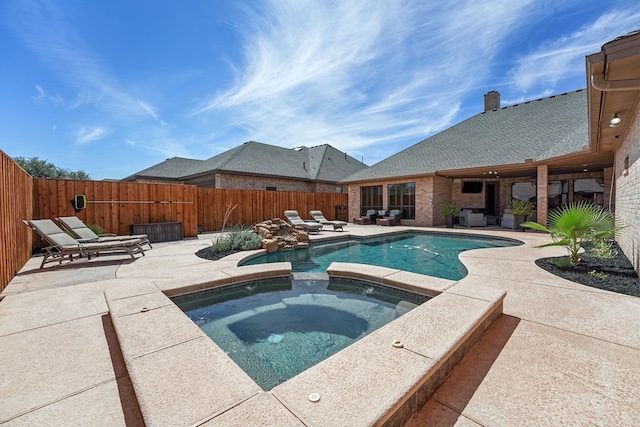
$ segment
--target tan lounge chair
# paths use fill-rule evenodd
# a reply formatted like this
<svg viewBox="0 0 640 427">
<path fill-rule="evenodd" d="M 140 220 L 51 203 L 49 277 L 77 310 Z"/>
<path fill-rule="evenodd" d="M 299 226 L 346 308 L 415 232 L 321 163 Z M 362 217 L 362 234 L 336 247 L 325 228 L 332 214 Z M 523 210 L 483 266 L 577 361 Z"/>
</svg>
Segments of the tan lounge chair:
<svg viewBox="0 0 640 427">
<path fill-rule="evenodd" d="M 146 234 L 136 235 L 127 235 L 105 234 L 98 235 L 85 225 L 85 223 L 76 216 L 72 216 L 70 217 L 60 217 L 56 219 L 65 229 L 75 236 L 76 240 L 81 243 L 96 242 L 115 242 L 138 239 L 141 240 L 141 245 L 147 244 L 151 248 L 153 248 Z"/>
<path fill-rule="evenodd" d="M 51 219 L 45 219 L 41 220 L 24 220 L 23 222 L 30 227 L 44 240 L 51 245 L 43 249 L 46 251 L 43 261 L 40 266 L 41 269 L 46 262 L 58 261 L 60 264 L 68 255 L 71 262 L 75 254 L 79 257 L 86 257 L 90 260 L 92 255 L 99 255 L 105 253 L 126 252 L 133 258 L 135 253 L 140 253 L 144 256 L 144 251 L 141 246 L 142 241 L 139 239 L 135 239 L 113 242 L 93 242 L 81 243 L 70 236 L 59 227 Z"/>
<path fill-rule="evenodd" d="M 323 225 L 317 222 L 313 221 L 304 221 L 299 215 L 297 211 L 293 210 L 286 210 L 284 213 L 286 218 L 292 225 L 302 227 L 307 233 L 318 233 L 323 229 Z"/>
<path fill-rule="evenodd" d="M 324 226 L 332 226 L 334 231 L 339 230 L 343 231 L 343 227 L 349 223 L 342 221 L 335 221 L 327 220 L 321 211 L 317 210 L 313 210 L 309 212 L 313 219 Z"/>
</svg>

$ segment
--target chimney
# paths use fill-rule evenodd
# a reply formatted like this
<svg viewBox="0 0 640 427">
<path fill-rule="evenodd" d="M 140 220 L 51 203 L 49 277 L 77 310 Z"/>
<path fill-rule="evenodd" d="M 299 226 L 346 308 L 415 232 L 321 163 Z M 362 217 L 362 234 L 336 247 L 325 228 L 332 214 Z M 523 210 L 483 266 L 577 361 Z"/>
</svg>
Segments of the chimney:
<svg viewBox="0 0 640 427">
<path fill-rule="evenodd" d="M 501 108 L 500 107 L 500 93 L 496 91 L 490 91 L 484 95 L 484 111 L 486 112 L 492 110 Z"/>
</svg>

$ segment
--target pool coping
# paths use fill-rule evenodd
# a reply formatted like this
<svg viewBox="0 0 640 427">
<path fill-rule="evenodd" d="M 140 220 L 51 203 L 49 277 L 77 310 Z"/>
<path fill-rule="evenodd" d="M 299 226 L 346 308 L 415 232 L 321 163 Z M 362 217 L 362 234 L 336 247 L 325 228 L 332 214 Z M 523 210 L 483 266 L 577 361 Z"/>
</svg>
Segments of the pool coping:
<svg viewBox="0 0 640 427">
<path fill-rule="evenodd" d="M 149 425 L 210 425 L 223 423 L 258 424 L 267 420 L 274 425 L 343 425 L 346 419 L 350 425 L 401 425 L 425 403 L 457 363 L 502 312 L 502 304 L 507 292 L 480 286 L 467 286 L 457 282 L 383 267 L 346 263 L 333 263 L 327 271 L 330 276 L 355 278 L 426 293 L 434 298 L 295 377 L 265 392 L 252 380 L 171 301 L 169 297 L 206 288 L 267 278 L 291 276 L 291 263 L 285 262 L 219 269 L 196 282 L 187 278 L 181 284 L 156 283 L 106 290 L 105 297 L 120 346 L 145 423 Z M 319 402 L 309 402 L 311 392 L 320 394 Z M 403 343 L 402 349 L 393 346 L 398 341 Z M 222 389 L 225 393 L 214 393 Z"/>
</svg>

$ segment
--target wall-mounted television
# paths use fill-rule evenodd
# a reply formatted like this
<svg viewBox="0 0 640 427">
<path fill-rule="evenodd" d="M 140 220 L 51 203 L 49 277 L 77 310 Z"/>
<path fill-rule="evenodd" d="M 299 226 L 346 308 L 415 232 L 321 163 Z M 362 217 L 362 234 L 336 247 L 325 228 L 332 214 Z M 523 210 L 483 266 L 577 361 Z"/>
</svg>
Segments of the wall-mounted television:
<svg viewBox="0 0 640 427">
<path fill-rule="evenodd" d="M 464 193 L 481 193 L 483 188 L 483 182 L 481 181 L 465 181 L 462 186 L 462 188 L 461 192 Z"/>
</svg>

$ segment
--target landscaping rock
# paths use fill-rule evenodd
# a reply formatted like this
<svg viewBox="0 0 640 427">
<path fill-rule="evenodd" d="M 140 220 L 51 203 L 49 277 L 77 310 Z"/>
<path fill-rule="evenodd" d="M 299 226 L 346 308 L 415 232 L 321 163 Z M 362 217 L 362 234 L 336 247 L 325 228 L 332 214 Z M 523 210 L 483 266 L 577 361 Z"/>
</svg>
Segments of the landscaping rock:
<svg viewBox="0 0 640 427">
<path fill-rule="evenodd" d="M 279 218 L 274 218 L 254 225 L 253 230 L 257 234 L 264 239 L 262 246 L 268 252 L 299 249 L 308 247 L 309 235 L 300 228 L 296 227 Z"/>
<path fill-rule="evenodd" d="M 269 253 L 276 252 L 278 251 L 278 244 L 279 243 L 274 240 L 270 239 L 264 239 L 262 243 L 262 248 L 266 250 L 268 254 Z"/>
</svg>

